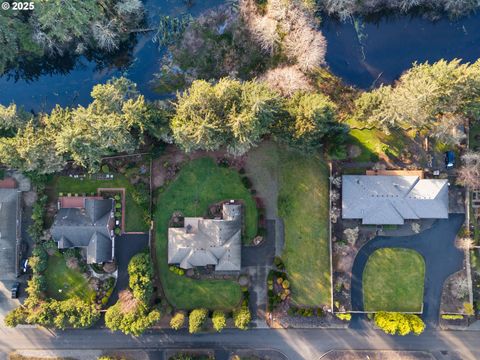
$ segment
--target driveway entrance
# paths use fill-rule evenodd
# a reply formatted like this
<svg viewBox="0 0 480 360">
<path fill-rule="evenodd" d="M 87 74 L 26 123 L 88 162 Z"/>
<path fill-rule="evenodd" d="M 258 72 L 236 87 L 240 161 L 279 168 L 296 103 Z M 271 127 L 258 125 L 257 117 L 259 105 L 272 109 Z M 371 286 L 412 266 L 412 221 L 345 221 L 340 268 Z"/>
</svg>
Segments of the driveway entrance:
<svg viewBox="0 0 480 360">
<path fill-rule="evenodd" d="M 425 261 L 424 307 L 423 318 L 426 324 L 434 327 L 438 325 L 441 296 L 444 282 L 448 276 L 462 269 L 464 256 L 463 252 L 455 247 L 455 238 L 465 220 L 464 214 L 450 214 L 448 219 L 441 219 L 436 221 L 431 228 L 417 235 L 398 237 L 376 237 L 361 248 L 355 259 L 352 271 L 351 293 L 352 301 L 352 311 L 364 311 L 363 296 L 363 272 L 369 257 L 375 251 L 382 248 L 406 248 L 415 250 L 421 254 Z"/>
</svg>

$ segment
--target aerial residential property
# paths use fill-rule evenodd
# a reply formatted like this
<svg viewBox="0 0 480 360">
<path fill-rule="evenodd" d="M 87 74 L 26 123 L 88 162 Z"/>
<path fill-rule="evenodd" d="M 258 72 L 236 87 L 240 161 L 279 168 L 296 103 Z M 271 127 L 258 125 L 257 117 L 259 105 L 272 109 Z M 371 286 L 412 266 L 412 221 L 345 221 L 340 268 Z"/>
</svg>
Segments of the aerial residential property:
<svg viewBox="0 0 480 360">
<path fill-rule="evenodd" d="M 480 359 L 480 16 L 480 0 L 59 0 L 18 2 L 4 0 L 0 9 L 0 359 L 117 360 L 475 360 Z"/>
</svg>

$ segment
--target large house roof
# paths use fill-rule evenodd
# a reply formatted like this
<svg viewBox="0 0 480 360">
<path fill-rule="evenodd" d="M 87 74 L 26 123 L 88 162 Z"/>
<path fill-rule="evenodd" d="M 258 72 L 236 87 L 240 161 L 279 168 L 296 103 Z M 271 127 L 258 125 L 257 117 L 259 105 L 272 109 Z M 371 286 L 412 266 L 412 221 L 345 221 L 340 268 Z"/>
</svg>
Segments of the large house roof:
<svg viewBox="0 0 480 360">
<path fill-rule="evenodd" d="M 361 219 L 363 224 L 381 225 L 392 224 L 403 225 L 405 220 L 448 218 L 448 181 L 444 179 L 421 179 L 417 176 L 380 176 L 358 175 L 343 175 L 342 180 L 342 219 Z"/>
<path fill-rule="evenodd" d="M 113 199 L 92 199 L 86 198 L 84 208 L 60 208 L 56 216 L 54 223 L 51 229 L 51 234 L 54 240 L 58 242 L 58 247 L 62 249 L 74 247 L 84 247 L 87 251 L 87 263 L 99 263 L 112 260 L 112 243 L 109 225 L 111 220 L 113 205 Z"/>
<path fill-rule="evenodd" d="M 235 204 L 224 204 L 222 210 L 223 219 L 184 218 L 184 228 L 168 228 L 168 264 L 179 264 L 180 267 L 187 269 L 198 266 L 215 265 L 215 270 L 220 271 L 238 271 L 241 267 L 241 205 Z"/>
</svg>

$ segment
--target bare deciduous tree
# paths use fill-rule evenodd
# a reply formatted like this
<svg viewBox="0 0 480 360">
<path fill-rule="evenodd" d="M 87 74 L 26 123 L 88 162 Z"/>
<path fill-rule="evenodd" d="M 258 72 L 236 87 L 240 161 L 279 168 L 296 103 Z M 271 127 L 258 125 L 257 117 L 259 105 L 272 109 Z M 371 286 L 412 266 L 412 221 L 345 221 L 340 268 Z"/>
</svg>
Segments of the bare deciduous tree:
<svg viewBox="0 0 480 360">
<path fill-rule="evenodd" d="M 346 240 L 349 244 L 353 246 L 357 240 L 359 235 L 359 228 L 357 227 L 353 228 L 348 228 L 344 230 L 344 235 Z"/>
<path fill-rule="evenodd" d="M 116 29 L 114 20 L 107 22 L 100 22 L 100 21 L 93 23 L 92 27 L 92 31 L 93 37 L 100 48 L 109 52 L 117 49 L 119 45 L 119 41 L 118 32 Z"/>
<path fill-rule="evenodd" d="M 462 276 L 455 279 L 456 280 L 451 283 L 451 288 L 452 294 L 455 298 L 459 299 L 463 299 L 464 298 L 468 295 L 469 291 L 468 286 L 468 282 L 466 276 Z"/>
<path fill-rule="evenodd" d="M 461 168 L 457 171 L 457 182 L 462 185 L 470 189 L 476 189 L 480 188 L 480 153 L 472 152 L 468 152 L 462 156 L 462 160 L 463 164 Z"/>
<path fill-rule="evenodd" d="M 266 82 L 271 87 L 279 91 L 283 96 L 290 96 L 298 91 L 313 91 L 313 88 L 307 76 L 296 66 L 281 66 L 267 71 L 259 80 Z"/>
</svg>

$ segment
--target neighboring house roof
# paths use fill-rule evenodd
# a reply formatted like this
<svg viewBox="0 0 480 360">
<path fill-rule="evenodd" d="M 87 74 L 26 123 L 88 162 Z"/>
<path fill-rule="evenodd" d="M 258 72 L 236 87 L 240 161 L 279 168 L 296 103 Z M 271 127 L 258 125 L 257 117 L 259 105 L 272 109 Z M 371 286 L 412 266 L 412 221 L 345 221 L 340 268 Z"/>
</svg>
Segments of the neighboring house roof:
<svg viewBox="0 0 480 360">
<path fill-rule="evenodd" d="M 0 263 L 3 273 L 15 274 L 16 264 L 16 254 L 17 232 L 17 221 L 19 201 L 19 192 L 15 189 L 0 188 Z"/>
<path fill-rule="evenodd" d="M 390 224 L 404 224 L 405 220 L 448 218 L 448 181 L 444 179 L 421 179 L 417 176 L 380 176 L 358 175 L 343 175 L 342 180 L 342 219 L 362 219 L 363 224 L 385 225 Z"/>
<path fill-rule="evenodd" d="M 223 204 L 222 213 L 223 219 L 184 218 L 184 228 L 168 228 L 168 264 L 178 264 L 182 268 L 187 269 L 198 266 L 215 265 L 215 270 L 220 271 L 238 271 L 241 267 L 241 230 L 242 226 L 241 213 L 241 205 L 237 204 Z"/>
<path fill-rule="evenodd" d="M 112 249 L 112 237 L 111 233 L 112 213 L 114 203 L 112 199 L 93 199 L 85 198 L 84 208 L 61 208 L 56 215 L 54 223 L 51 229 L 51 234 L 54 240 L 58 242 L 59 249 L 63 249 L 75 247 L 84 247 L 87 251 L 87 263 L 99 263 L 108 261 L 112 261 L 113 254 Z"/>
</svg>

